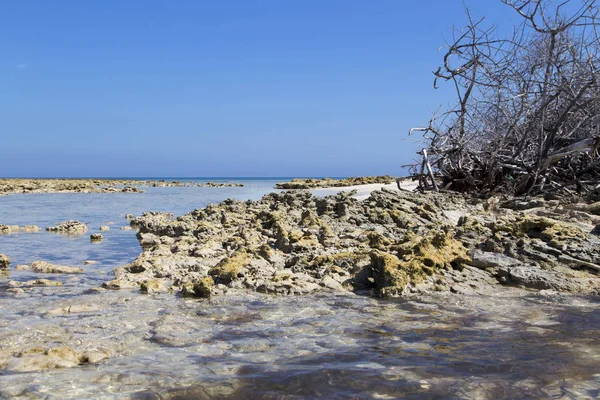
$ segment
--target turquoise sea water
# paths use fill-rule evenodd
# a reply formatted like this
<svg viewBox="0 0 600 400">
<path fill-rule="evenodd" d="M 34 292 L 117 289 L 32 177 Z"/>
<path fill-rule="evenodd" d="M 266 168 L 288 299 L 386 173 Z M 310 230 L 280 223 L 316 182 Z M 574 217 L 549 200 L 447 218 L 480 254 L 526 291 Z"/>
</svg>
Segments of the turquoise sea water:
<svg viewBox="0 0 600 400">
<path fill-rule="evenodd" d="M 227 199 L 258 199 L 282 179 L 226 179 L 245 183 L 244 188 L 146 188 L 147 193 L 107 194 L 25 194 L 0 197 L 0 224 L 49 226 L 72 218 L 87 223 L 90 230 L 79 238 L 45 232 L 0 235 L 0 252 L 10 255 L 13 266 L 39 260 L 85 268 L 82 275 L 47 275 L 15 270 L 0 276 L 0 352 L 13 341 L 25 341 L 23 345 L 89 347 L 107 350 L 111 356 L 96 364 L 38 372 L 17 373 L 0 370 L 0 398 L 130 398 L 149 399 L 182 398 L 285 399 L 318 398 L 346 399 L 449 398 L 463 399 L 530 398 L 592 399 L 600 397 L 600 301 L 596 298 L 508 291 L 505 298 L 455 296 L 425 296 L 408 300 L 387 301 L 351 294 L 326 294 L 283 298 L 254 294 L 206 300 L 184 299 L 171 294 L 143 295 L 136 291 L 87 292 L 109 278 L 113 269 L 134 259 L 141 251 L 134 231 L 118 229 L 127 225 L 125 214 L 137 215 L 145 211 L 168 211 L 177 215 Z M 65 286 L 30 290 L 16 296 L 6 292 L 8 281 L 44 278 L 60 280 Z M 75 304 L 91 304 L 98 306 L 91 312 L 58 314 L 52 312 Z M 91 243 L 88 236 L 110 223 L 101 243 Z M 99 264 L 83 266 L 83 260 L 96 260 Z M 197 181 L 217 181 L 214 177 Z"/>
</svg>

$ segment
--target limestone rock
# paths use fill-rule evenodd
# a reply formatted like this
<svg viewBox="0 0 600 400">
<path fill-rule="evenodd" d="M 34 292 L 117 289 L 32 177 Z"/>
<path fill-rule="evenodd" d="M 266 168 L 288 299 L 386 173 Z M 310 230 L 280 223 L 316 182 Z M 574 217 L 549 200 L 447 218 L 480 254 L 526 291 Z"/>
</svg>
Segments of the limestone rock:
<svg viewBox="0 0 600 400">
<path fill-rule="evenodd" d="M 11 261 L 9 257 L 8 256 L 4 254 L 0 254 L 0 269 L 8 269 L 9 265 Z"/>
<path fill-rule="evenodd" d="M 30 269 L 35 272 L 44 273 L 58 273 L 67 274 L 82 273 L 84 269 L 77 267 L 65 266 L 52 264 L 44 261 L 35 261 L 30 265 Z"/>
<path fill-rule="evenodd" d="M 88 231 L 87 225 L 78 221 L 74 220 L 70 220 L 61 223 L 53 227 L 46 227 L 46 231 L 58 233 L 61 233 L 73 235 L 79 235 L 84 233 Z"/>
<path fill-rule="evenodd" d="M 104 238 L 102 234 L 98 233 L 95 233 L 90 235 L 90 240 L 93 242 L 99 242 L 103 240 Z"/>
<path fill-rule="evenodd" d="M 163 283 L 158 280 L 154 279 L 150 280 L 148 280 L 141 283 L 140 287 L 140 291 L 143 293 L 155 293 L 166 292 L 167 290 Z"/>
<path fill-rule="evenodd" d="M 520 260 L 513 258 L 501 253 L 488 252 L 479 250 L 474 250 L 471 255 L 472 262 L 471 263 L 472 266 L 482 269 L 491 268 L 503 268 L 515 266 L 522 264 Z"/>
</svg>

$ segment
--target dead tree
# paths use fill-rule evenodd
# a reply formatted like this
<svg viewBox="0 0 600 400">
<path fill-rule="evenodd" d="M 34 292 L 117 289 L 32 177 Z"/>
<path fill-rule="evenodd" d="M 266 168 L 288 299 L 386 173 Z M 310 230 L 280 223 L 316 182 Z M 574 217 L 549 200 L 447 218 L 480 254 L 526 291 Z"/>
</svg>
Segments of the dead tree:
<svg viewBox="0 0 600 400">
<path fill-rule="evenodd" d="M 496 29 L 484 27 L 484 19 L 474 20 L 467 11 L 468 25 L 462 30 L 456 32 L 445 53 L 442 66 L 435 71 L 434 87 L 441 82 L 450 82 L 454 87 L 457 101 L 455 107 L 433 116 L 427 126 L 410 130 L 423 132 L 426 143 L 425 150 L 443 188 L 460 191 L 501 192 L 519 195 L 561 190 L 581 190 L 588 184 L 597 182 L 600 175 L 600 59 L 599 10 L 595 0 L 563 1 L 555 5 L 549 0 L 500 0 L 522 17 L 522 24 L 515 26 L 511 37 L 498 37 Z M 424 170 L 421 181 L 428 186 Z M 432 185 L 436 181 L 431 173 Z"/>
</svg>

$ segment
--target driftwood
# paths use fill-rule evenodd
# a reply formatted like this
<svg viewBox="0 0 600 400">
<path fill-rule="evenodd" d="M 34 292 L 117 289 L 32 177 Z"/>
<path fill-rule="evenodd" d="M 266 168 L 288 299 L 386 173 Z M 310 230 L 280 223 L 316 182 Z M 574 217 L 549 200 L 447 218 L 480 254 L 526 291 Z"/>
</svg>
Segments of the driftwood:
<svg viewBox="0 0 600 400">
<path fill-rule="evenodd" d="M 427 126 L 410 130 L 422 132 L 427 147 L 421 152 L 422 160 L 414 166 L 423 188 L 487 192 L 502 191 L 517 195 L 547 192 L 555 190 L 582 191 L 586 183 L 597 186 L 600 176 L 600 41 L 599 8 L 595 0 L 569 0 L 557 3 L 535 0 L 500 0 L 515 11 L 522 20 L 509 38 L 498 37 L 495 29 L 484 27 L 484 19 L 473 20 L 467 10 L 468 24 L 463 30 L 456 32 L 445 53 L 442 66 L 435 71 L 434 87 L 443 81 L 452 83 L 456 93 L 456 106 L 432 117 Z"/>
</svg>

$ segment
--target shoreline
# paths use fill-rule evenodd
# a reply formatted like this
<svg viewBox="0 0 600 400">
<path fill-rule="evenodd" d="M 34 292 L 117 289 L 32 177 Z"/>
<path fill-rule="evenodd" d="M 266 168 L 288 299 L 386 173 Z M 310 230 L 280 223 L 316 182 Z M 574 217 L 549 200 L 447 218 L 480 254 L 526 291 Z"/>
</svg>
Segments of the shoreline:
<svg viewBox="0 0 600 400">
<path fill-rule="evenodd" d="M 29 193 L 144 193 L 142 188 L 155 187 L 209 187 L 213 188 L 226 187 L 244 187 L 243 183 L 229 182 L 216 182 L 208 181 L 204 183 L 185 181 L 145 180 L 115 179 L 80 179 L 62 178 L 34 179 L 12 178 L 2 178 L 0 181 L 0 195 L 26 194 Z"/>
</svg>

